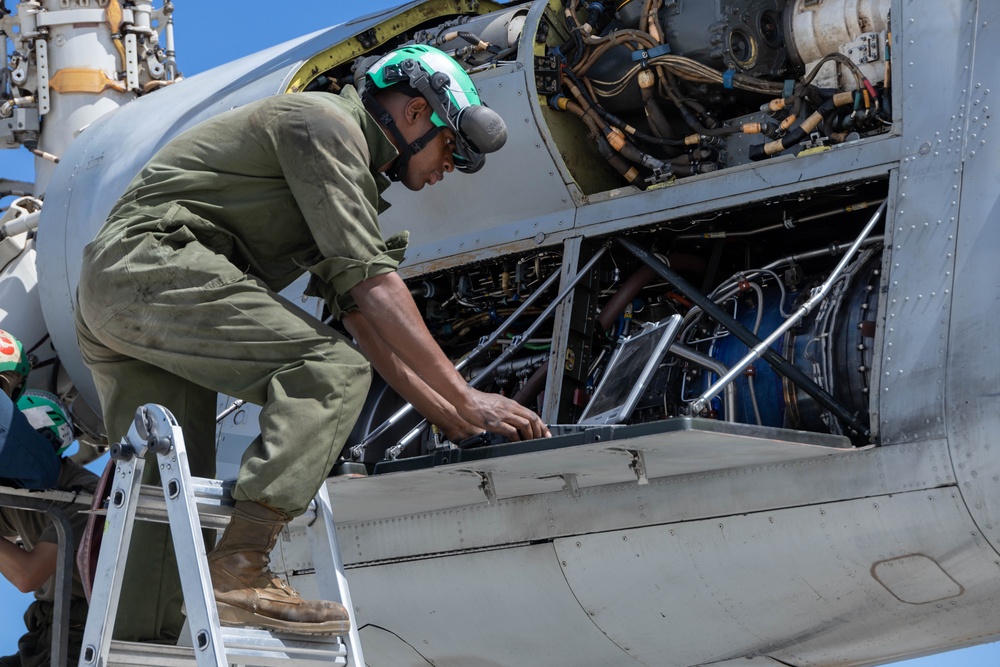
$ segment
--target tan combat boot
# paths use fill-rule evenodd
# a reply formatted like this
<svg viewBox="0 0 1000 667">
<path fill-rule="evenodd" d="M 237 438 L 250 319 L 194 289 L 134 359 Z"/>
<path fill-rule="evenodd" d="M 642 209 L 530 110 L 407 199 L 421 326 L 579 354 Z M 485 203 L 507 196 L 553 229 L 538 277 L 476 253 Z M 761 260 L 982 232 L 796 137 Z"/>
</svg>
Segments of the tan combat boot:
<svg viewBox="0 0 1000 667">
<path fill-rule="evenodd" d="M 291 519 L 286 515 L 251 501 L 237 501 L 230 523 L 219 542 L 208 556 L 209 569 L 222 625 L 255 627 L 297 634 L 316 635 L 346 635 L 350 627 L 349 615 L 342 605 L 336 602 L 304 600 L 269 569 L 269 556 L 283 527 Z"/>
</svg>

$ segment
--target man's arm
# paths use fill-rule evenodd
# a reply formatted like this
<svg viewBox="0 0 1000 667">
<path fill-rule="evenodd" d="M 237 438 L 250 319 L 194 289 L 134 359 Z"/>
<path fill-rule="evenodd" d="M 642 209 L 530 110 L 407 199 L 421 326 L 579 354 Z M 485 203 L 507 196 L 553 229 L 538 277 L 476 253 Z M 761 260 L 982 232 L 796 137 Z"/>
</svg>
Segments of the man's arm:
<svg viewBox="0 0 1000 667">
<path fill-rule="evenodd" d="M 365 355 L 382 377 L 408 402 L 430 421 L 442 429 L 453 442 L 476 435 L 480 429 L 461 418 L 454 406 L 447 402 L 442 396 L 432 389 L 395 355 L 384 340 L 359 311 L 353 311 L 343 317 L 343 322 L 347 330 L 354 338 Z"/>
<path fill-rule="evenodd" d="M 39 542 L 32 551 L 27 551 L 6 539 L 0 539 L 0 573 L 22 593 L 28 593 L 38 590 L 56 571 L 58 551 L 58 545 L 48 542 Z"/>
<path fill-rule="evenodd" d="M 360 282 L 351 289 L 351 294 L 365 319 L 396 357 L 448 403 L 454 407 L 460 417 L 477 428 L 500 434 L 511 440 L 533 439 L 550 435 L 547 428 L 533 411 L 502 396 L 480 392 L 470 387 L 437 345 L 423 321 L 406 285 L 395 272 L 378 275 Z"/>
</svg>

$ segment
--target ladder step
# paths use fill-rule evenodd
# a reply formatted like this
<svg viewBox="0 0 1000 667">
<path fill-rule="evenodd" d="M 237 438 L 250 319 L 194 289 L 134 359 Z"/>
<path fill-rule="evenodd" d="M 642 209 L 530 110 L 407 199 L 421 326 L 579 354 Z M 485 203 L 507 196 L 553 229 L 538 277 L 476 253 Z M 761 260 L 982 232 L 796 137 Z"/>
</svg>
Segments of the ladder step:
<svg viewBox="0 0 1000 667">
<path fill-rule="evenodd" d="M 232 664 L 266 667 L 315 662 L 331 665 L 347 665 L 347 650 L 345 644 L 337 637 L 296 635 L 273 633 L 263 630 L 222 627 L 224 649 L 227 659 Z M 108 666 L 131 667 L 138 665 L 157 667 L 187 666 L 196 664 L 194 649 L 189 647 L 130 642 L 112 641 L 110 654 L 104 664 Z"/>
<path fill-rule="evenodd" d="M 281 665 L 287 667 L 289 659 L 295 664 L 300 661 L 317 660 L 332 664 L 346 665 L 347 648 L 339 636 L 312 636 L 294 635 L 247 628 L 221 627 L 227 657 L 240 656 L 253 659 L 251 661 L 241 660 L 235 662 L 257 665 Z"/>
</svg>

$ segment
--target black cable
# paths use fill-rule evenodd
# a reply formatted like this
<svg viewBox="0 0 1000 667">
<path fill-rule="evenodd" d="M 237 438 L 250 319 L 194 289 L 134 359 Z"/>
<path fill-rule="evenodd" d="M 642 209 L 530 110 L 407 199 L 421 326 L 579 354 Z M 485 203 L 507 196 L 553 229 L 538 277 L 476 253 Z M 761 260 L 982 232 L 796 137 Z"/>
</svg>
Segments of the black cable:
<svg viewBox="0 0 1000 667">
<path fill-rule="evenodd" d="M 628 132 L 624 129 L 628 124 L 619 117 L 605 109 L 588 95 L 586 88 L 577 76 L 568 68 L 564 68 L 563 72 L 575 85 L 588 105 L 598 113 L 609 124 L 623 131 L 628 136 L 632 136 L 641 141 L 663 146 L 676 147 L 684 147 L 686 143 L 682 140 L 666 139 L 647 134 L 640 131 Z"/>
</svg>

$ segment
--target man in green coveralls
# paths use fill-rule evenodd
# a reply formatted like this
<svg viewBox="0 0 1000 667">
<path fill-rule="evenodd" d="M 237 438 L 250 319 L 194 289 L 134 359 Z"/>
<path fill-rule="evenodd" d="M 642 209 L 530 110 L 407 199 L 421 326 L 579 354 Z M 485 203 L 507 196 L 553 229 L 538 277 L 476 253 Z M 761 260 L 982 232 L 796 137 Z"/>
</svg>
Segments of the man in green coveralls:
<svg viewBox="0 0 1000 667">
<path fill-rule="evenodd" d="M 342 634 L 350 626 L 346 610 L 333 602 L 304 600 L 268 570 L 268 555 L 287 520 L 303 512 L 333 466 L 362 407 L 370 382 L 370 363 L 405 398 L 455 440 L 488 430 L 515 440 L 549 435 L 536 413 L 507 399 L 470 389 L 430 336 L 406 286 L 395 272 L 405 250 L 405 235 L 384 240 L 377 222 L 388 174 L 413 191 L 437 182 L 454 169 L 476 171 L 485 153 L 500 148 L 507 135 L 502 119 L 481 104 L 473 82 L 453 59 L 433 48 L 410 45 L 359 68 L 354 87 L 345 87 L 341 94 L 297 93 L 264 99 L 201 123 L 164 146 L 130 184 L 95 241 L 86 246 L 78 296 L 78 339 L 100 394 L 108 433 L 115 438 L 125 434 L 139 404 L 154 402 L 168 407 L 183 426 L 194 473 L 206 477 L 214 474 L 216 392 L 261 405 L 259 437 L 247 448 L 233 493 L 237 503 L 232 521 L 208 559 L 222 622 L 308 634 Z M 127 608 L 128 628 L 119 621 L 116 637 L 134 640 L 171 638 L 180 626 L 180 586 L 165 577 L 158 591 L 148 583 L 154 569 L 175 570 L 167 537 L 140 524 L 133 544 L 144 544 L 141 558 L 133 552 L 124 590 L 143 591 Z M 364 356 L 345 337 L 276 294 L 307 270 L 312 275 L 307 293 L 322 297 L 356 340 Z"/>
</svg>

